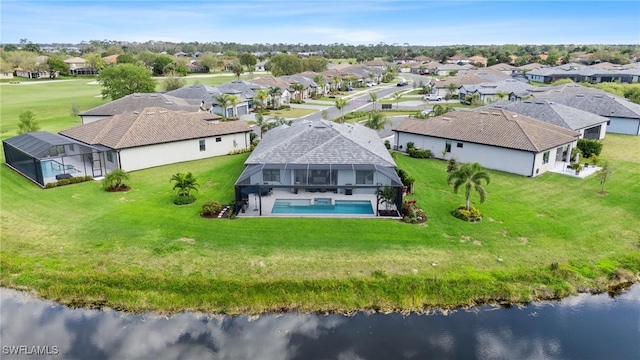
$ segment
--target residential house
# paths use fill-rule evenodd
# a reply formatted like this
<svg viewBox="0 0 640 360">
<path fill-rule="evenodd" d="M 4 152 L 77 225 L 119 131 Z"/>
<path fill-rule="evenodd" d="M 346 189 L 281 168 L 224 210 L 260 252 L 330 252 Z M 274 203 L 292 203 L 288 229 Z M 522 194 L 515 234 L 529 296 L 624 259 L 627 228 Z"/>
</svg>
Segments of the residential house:
<svg viewBox="0 0 640 360">
<path fill-rule="evenodd" d="M 473 66 L 468 64 L 462 65 L 447 63 L 449 64 L 439 64 L 436 68 L 437 73 L 432 75 L 444 76 L 453 73 L 457 75 L 461 75 L 467 72 L 473 68 Z"/>
<path fill-rule="evenodd" d="M 589 88 L 575 84 L 567 84 L 562 86 L 552 88 L 544 93 L 533 94 L 536 99 L 545 99 L 585 111 L 608 118 L 606 132 L 633 135 L 640 135 L 640 104 L 633 103 L 629 100 L 595 88 Z"/>
<path fill-rule="evenodd" d="M 604 138 L 607 130 L 607 126 L 608 118 L 548 100 L 536 100 L 532 101 L 520 101 L 502 102 L 488 105 L 477 109 L 479 111 L 491 111 L 494 109 L 502 109 L 506 110 L 569 129 L 580 133 L 580 138 L 593 139 L 600 140 Z"/>
<path fill-rule="evenodd" d="M 297 83 L 302 85 L 304 89 L 300 95 L 298 96 L 297 91 L 293 90 L 293 96 L 297 98 L 298 97 L 302 100 L 310 98 L 317 92 L 318 85 L 311 79 L 307 77 L 298 74 L 294 75 L 282 76 L 279 77 L 293 85 Z"/>
<path fill-rule="evenodd" d="M 264 76 L 252 79 L 251 80 L 252 83 L 256 84 L 268 89 L 270 93 L 267 101 L 271 107 L 278 108 L 285 105 L 289 105 L 292 95 L 291 84 L 284 80 L 276 77 L 270 76 Z M 279 89 L 279 96 L 272 92 L 272 89 Z"/>
<path fill-rule="evenodd" d="M 400 57 L 394 58 L 392 61 L 393 64 L 396 65 L 419 62 L 415 59 L 413 57 L 407 56 L 402 56 Z"/>
<path fill-rule="evenodd" d="M 59 132 L 64 136 L 90 146 L 97 146 L 108 149 L 106 153 L 106 163 L 109 168 L 117 167 L 127 171 L 133 171 L 158 166 L 224 155 L 250 146 L 249 134 L 250 128 L 242 121 L 219 122 L 219 116 L 205 112 L 198 113 L 168 110 L 161 107 L 152 107 L 124 113 Z"/>
<path fill-rule="evenodd" d="M 412 141 L 417 148 L 430 150 L 435 157 L 446 159 L 455 158 L 460 162 L 466 163 L 477 162 L 486 168 L 533 177 L 555 168 L 556 162 L 568 161 L 572 150 L 576 145 L 580 133 L 502 109 L 494 109 L 486 111 L 456 111 L 432 118 L 427 121 L 416 119 L 406 119 L 394 128 L 396 146 L 401 150 L 406 149 L 406 144 Z"/>
<path fill-rule="evenodd" d="M 252 81 L 251 82 L 240 80 L 235 80 L 215 87 L 221 94 L 226 94 L 230 96 L 235 96 L 237 99 L 237 104 L 234 106 L 230 103 L 226 110 L 226 117 L 239 117 L 248 114 L 253 108 L 253 100 L 256 91 L 265 87 Z M 222 114 L 222 109 L 219 104 L 216 95 L 213 99 L 213 112 L 215 113 Z"/>
<path fill-rule="evenodd" d="M 396 189 L 395 208 L 401 211 L 402 203 L 402 184 L 396 172 L 396 164 L 388 151 L 375 131 L 358 124 L 336 123 L 324 120 L 314 121 L 299 121 L 290 126 L 285 125 L 268 131 L 255 149 L 245 162 L 245 168 L 235 184 L 236 203 L 240 204 L 252 201 L 260 215 L 273 215 L 273 199 L 294 199 L 310 205 L 317 204 L 319 197 L 327 206 L 346 199 L 359 200 L 369 203 L 372 209 L 376 209 L 379 203 L 377 192 L 387 185 Z M 262 198 L 270 192 L 275 195 Z M 251 199 L 260 195 L 260 200 Z M 371 216 L 377 214 L 372 211 Z"/>
<path fill-rule="evenodd" d="M 87 62 L 85 59 L 78 57 L 74 57 L 64 60 L 64 62 L 68 65 L 70 70 L 73 70 L 82 68 L 86 67 Z"/>
<path fill-rule="evenodd" d="M 265 66 L 267 62 L 268 61 L 259 61 L 254 67 L 254 71 L 257 72 L 264 72 L 266 71 Z"/>
<path fill-rule="evenodd" d="M 332 79 L 322 74 L 311 71 L 305 71 L 296 75 L 302 76 L 313 81 L 317 86 L 316 90 L 317 90 L 319 95 L 328 94 L 331 88 L 331 83 Z M 319 83 L 316 83 L 315 79 L 318 75 L 322 77 Z"/>
<path fill-rule="evenodd" d="M 447 96 L 457 96 L 459 87 L 463 85 L 469 85 L 500 81 L 511 78 L 510 76 L 498 71 L 487 69 L 483 69 L 479 70 L 475 70 L 469 71 L 463 74 L 458 74 L 457 76 L 449 77 L 434 82 L 432 88 L 432 93 L 433 93 L 443 98 Z"/>
<path fill-rule="evenodd" d="M 210 111 L 213 107 L 213 98 L 222 94 L 216 87 L 200 84 L 194 84 L 192 85 L 188 85 L 181 88 L 164 93 L 164 95 L 181 99 L 183 99 L 188 103 L 192 105 L 200 104 L 200 111 Z"/>
<path fill-rule="evenodd" d="M 488 59 L 485 57 L 478 55 L 476 55 L 469 58 L 470 62 L 475 65 L 480 64 L 482 68 L 483 67 L 486 67 L 488 63 Z"/>
<path fill-rule="evenodd" d="M 382 60 L 372 60 L 362 63 L 362 65 L 380 70 L 385 71 L 389 68 L 394 66 L 394 64 L 393 63 Z"/>
<path fill-rule="evenodd" d="M 500 71 L 506 74 L 506 75 L 510 75 L 517 71 L 519 69 L 518 68 L 512 65 L 503 63 L 500 63 L 489 66 L 486 68 L 497 71 Z"/>
<path fill-rule="evenodd" d="M 113 54 L 115 55 L 110 55 L 102 58 L 102 59 L 106 65 L 109 65 L 116 64 L 119 56 L 118 54 Z"/>
<path fill-rule="evenodd" d="M 478 84 L 462 85 L 458 90 L 460 100 L 463 101 L 467 95 L 477 94 L 479 100 L 483 102 L 489 102 L 500 101 L 508 97 L 509 100 L 515 101 L 531 95 L 531 91 L 534 90 L 534 86 L 522 82 L 515 79 L 507 79 L 495 82 L 487 82 Z"/>
<path fill-rule="evenodd" d="M 79 114 L 83 124 L 86 124 L 119 114 L 136 111 L 149 107 L 162 107 L 171 110 L 177 110 L 193 112 L 201 111 L 200 104 L 195 104 L 186 100 L 165 94 L 153 93 L 135 93 L 88 110 Z"/>
<path fill-rule="evenodd" d="M 636 83 L 640 82 L 640 66 L 628 68 L 618 68 L 614 69 L 600 68 L 596 66 L 587 66 L 575 63 L 571 63 L 559 66 L 539 69 L 528 71 L 526 76 L 530 81 L 534 81 L 542 83 L 551 83 L 563 79 L 569 79 L 576 83 L 579 82 L 599 83 L 606 82 Z"/>
</svg>

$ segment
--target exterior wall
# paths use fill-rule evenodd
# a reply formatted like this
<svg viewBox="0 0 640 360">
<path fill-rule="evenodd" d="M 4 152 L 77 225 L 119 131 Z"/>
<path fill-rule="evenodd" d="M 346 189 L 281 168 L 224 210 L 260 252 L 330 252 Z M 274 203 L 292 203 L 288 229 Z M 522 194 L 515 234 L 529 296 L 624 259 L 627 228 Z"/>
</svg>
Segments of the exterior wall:
<svg viewBox="0 0 640 360">
<path fill-rule="evenodd" d="M 133 171 L 163 165 L 224 155 L 234 150 L 238 150 L 249 146 L 249 137 L 248 133 L 239 133 L 205 138 L 206 151 L 200 151 L 199 142 L 200 139 L 193 139 L 169 143 L 159 144 L 133 148 L 123 149 L 119 151 L 120 161 L 120 167 L 126 171 Z M 217 137 L 221 138 L 221 142 L 216 142 Z M 236 143 L 234 147 L 234 139 Z"/>
<path fill-rule="evenodd" d="M 622 118 L 613 117 L 609 117 L 610 121 L 607 126 L 606 132 L 613 133 L 625 134 L 634 135 L 640 135 L 640 119 Z"/>
<path fill-rule="evenodd" d="M 605 138 L 605 135 L 607 131 L 607 123 L 605 122 L 600 124 L 586 128 L 581 129 L 577 130 L 580 134 L 579 138 L 584 138 L 585 131 L 588 129 L 595 127 L 600 126 L 600 132 L 599 130 L 598 140 L 601 140 Z"/>
<path fill-rule="evenodd" d="M 548 164 L 542 164 L 542 159 L 543 153 L 535 154 L 531 152 L 497 147 L 453 140 L 451 140 L 451 152 L 445 155 L 446 160 L 454 156 L 460 162 L 466 163 L 471 162 L 477 162 L 486 168 L 512 173 L 525 176 L 536 176 L 555 167 L 556 149 L 550 149 L 549 160 Z M 442 151 L 444 150 L 447 139 L 444 139 L 421 135 L 411 134 L 399 132 L 396 136 L 396 141 L 398 145 L 403 147 L 399 150 L 405 151 L 407 142 L 413 142 L 415 146 L 424 149 L 429 149 L 435 158 L 442 158 Z M 463 148 L 457 147 L 457 143 L 463 143 Z"/>
<path fill-rule="evenodd" d="M 281 185 L 306 185 L 304 181 L 299 184 L 295 184 L 295 170 L 280 170 L 280 182 L 268 181 L 263 181 L 262 172 L 258 172 L 250 177 L 250 184 L 256 184 Z M 334 186 L 342 186 L 349 184 L 356 186 L 355 181 L 356 183 L 355 172 L 349 169 L 349 170 L 342 169 L 338 170 L 337 179 L 337 184 Z M 374 169 L 373 183 L 369 186 L 381 183 L 383 186 L 388 185 L 392 185 L 390 180 L 384 176 L 380 176 Z M 374 193 L 375 189 L 368 188 L 370 189 L 354 189 L 354 192 L 369 193 Z M 314 186 L 310 184 L 309 186 Z"/>
<path fill-rule="evenodd" d="M 83 115 L 82 117 L 81 115 L 82 123 L 82 124 L 86 124 L 94 122 L 108 117 L 110 116 L 101 115 L 99 116 Z"/>
<path fill-rule="evenodd" d="M 14 75 L 13 73 L 9 72 L 1 72 L 0 75 L 0 79 L 13 79 Z"/>
</svg>

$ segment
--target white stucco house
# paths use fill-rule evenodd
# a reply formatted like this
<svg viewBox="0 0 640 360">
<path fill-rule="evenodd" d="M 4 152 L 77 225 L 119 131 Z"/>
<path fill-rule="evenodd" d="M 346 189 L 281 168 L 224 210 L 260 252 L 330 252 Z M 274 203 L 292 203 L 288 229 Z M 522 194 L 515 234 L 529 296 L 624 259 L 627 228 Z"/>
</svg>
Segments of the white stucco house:
<svg viewBox="0 0 640 360">
<path fill-rule="evenodd" d="M 497 109 L 485 111 L 456 111 L 426 120 L 406 119 L 392 129 L 395 133 L 395 142 L 399 150 L 406 150 L 407 143 L 413 142 L 415 147 L 431 150 L 434 157 L 448 159 L 452 157 L 463 163 L 477 162 L 486 168 L 532 177 L 537 176 L 555 168 L 556 162 L 569 161 L 572 148 L 576 146 L 579 133 L 562 127 L 550 124 L 505 110 Z"/>
<path fill-rule="evenodd" d="M 85 144 L 108 149 L 106 153 L 107 167 L 116 166 L 126 171 L 133 171 L 163 165 L 224 155 L 250 146 L 249 132 L 250 128 L 242 121 L 219 122 L 219 115 L 202 112 L 194 113 L 168 110 L 160 107 L 151 107 L 106 118 L 60 132 L 61 135 Z"/>
</svg>

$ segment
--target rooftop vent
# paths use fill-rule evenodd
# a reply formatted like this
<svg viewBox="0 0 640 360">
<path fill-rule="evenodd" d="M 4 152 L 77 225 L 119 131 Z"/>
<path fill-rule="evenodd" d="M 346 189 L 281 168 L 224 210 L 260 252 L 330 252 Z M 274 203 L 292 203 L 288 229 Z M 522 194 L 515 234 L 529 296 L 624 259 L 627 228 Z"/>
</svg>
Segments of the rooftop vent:
<svg viewBox="0 0 640 360">
<path fill-rule="evenodd" d="M 148 96 L 152 97 L 156 97 L 159 95 L 155 94 L 151 94 Z"/>
<path fill-rule="evenodd" d="M 134 114 L 139 114 L 139 111 L 133 111 Z"/>
<path fill-rule="evenodd" d="M 148 115 L 155 115 L 155 112 L 149 112 L 145 113 Z"/>
<path fill-rule="evenodd" d="M 488 115 L 489 113 L 485 111 L 480 111 L 479 113 L 481 114 Z"/>
<path fill-rule="evenodd" d="M 442 119 L 446 121 L 450 121 L 452 119 L 448 117 L 442 117 Z"/>
</svg>

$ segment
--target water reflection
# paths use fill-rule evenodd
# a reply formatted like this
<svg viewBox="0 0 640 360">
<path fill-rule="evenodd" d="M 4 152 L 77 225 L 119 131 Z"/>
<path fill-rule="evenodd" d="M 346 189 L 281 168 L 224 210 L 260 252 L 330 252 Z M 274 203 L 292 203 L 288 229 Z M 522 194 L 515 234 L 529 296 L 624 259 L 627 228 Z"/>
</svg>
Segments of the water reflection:
<svg viewBox="0 0 640 360">
<path fill-rule="evenodd" d="M 605 295 L 580 295 L 561 302 L 543 302 L 524 307 L 504 308 L 481 307 L 468 311 L 458 311 L 449 315 L 415 315 L 404 317 L 398 314 L 361 314 L 351 317 L 336 315 L 324 316 L 295 314 L 229 317 L 187 313 L 166 317 L 151 315 L 132 315 L 111 311 L 69 309 L 51 302 L 34 299 L 23 293 L 1 289 L 1 319 L 2 359 L 33 359 L 40 358 L 63 359 L 341 359 L 421 359 L 426 358 L 451 359 L 587 359 L 591 358 L 640 359 L 640 285 L 614 300 Z M 17 355 L 11 346 L 37 346 L 60 349 L 58 355 L 29 356 L 23 351 Z"/>
</svg>

